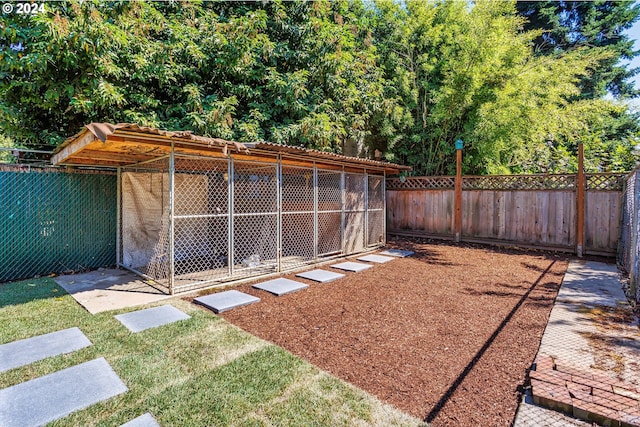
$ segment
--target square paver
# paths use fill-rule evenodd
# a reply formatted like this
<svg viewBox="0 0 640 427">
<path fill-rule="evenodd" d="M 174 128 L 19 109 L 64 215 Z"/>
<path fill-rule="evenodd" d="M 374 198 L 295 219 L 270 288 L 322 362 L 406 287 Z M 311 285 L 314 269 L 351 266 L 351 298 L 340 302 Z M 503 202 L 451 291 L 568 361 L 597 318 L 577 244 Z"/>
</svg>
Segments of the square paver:
<svg viewBox="0 0 640 427">
<path fill-rule="evenodd" d="M 100 358 L 0 390 L 0 426 L 25 427 L 31 427 L 40 426 L 63 417 L 74 412 L 123 393 L 129 390 L 104 358 Z"/>
<path fill-rule="evenodd" d="M 160 425 L 150 413 L 146 413 L 126 423 L 121 425 L 120 427 L 160 427 Z"/>
<path fill-rule="evenodd" d="M 253 285 L 253 287 L 259 289 L 264 290 L 271 293 L 279 296 L 290 293 L 307 288 L 308 286 L 306 284 L 292 280 L 284 278 L 279 278 L 269 281 L 263 282 Z"/>
<path fill-rule="evenodd" d="M 372 268 L 372 264 L 366 264 L 354 262 L 344 262 L 339 264 L 331 265 L 332 268 L 342 269 L 341 270 L 357 272 L 371 268 Z"/>
<path fill-rule="evenodd" d="M 153 287 L 133 273 L 125 270 L 111 269 L 99 269 L 86 273 L 58 276 L 53 279 L 70 294 L 75 300 L 92 314 L 135 306 L 148 304 L 173 297 Z"/>
<path fill-rule="evenodd" d="M 357 260 L 368 262 L 379 263 L 386 263 L 396 258 L 393 257 L 380 255 L 372 254 L 368 255 L 357 258 Z"/>
<path fill-rule="evenodd" d="M 85 336 L 79 328 L 75 327 L 59 331 L 37 336 L 0 345 L 0 372 L 27 365 L 46 358 L 68 353 L 81 349 L 88 346 L 92 345 L 91 341 Z"/>
<path fill-rule="evenodd" d="M 162 305 L 164 306 L 155 307 L 117 315 L 114 317 L 132 332 L 138 332 L 168 324 L 181 320 L 190 319 L 190 316 L 184 313 L 178 309 L 170 305 Z"/>
<path fill-rule="evenodd" d="M 323 283 L 331 282 L 331 281 L 339 279 L 346 276 L 343 274 L 337 273 L 325 270 L 319 269 L 315 269 L 317 270 L 313 270 L 296 274 L 296 276 Z"/>
<path fill-rule="evenodd" d="M 258 302 L 260 301 L 260 298 L 235 290 L 229 290 L 196 298 L 193 300 L 217 313 L 221 313 L 228 310 Z"/>
<path fill-rule="evenodd" d="M 390 249 L 379 253 L 381 254 L 379 255 L 387 255 L 395 257 L 407 257 L 413 255 L 414 253 L 413 251 L 394 249 Z"/>
</svg>

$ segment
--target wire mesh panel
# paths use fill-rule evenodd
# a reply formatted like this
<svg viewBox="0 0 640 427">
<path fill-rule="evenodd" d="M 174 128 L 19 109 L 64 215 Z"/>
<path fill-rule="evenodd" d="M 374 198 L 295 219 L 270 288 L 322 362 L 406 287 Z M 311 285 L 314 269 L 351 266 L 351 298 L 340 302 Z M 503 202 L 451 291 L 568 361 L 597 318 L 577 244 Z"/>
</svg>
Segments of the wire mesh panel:
<svg viewBox="0 0 640 427">
<path fill-rule="evenodd" d="M 383 245 L 385 242 L 385 212 L 384 187 L 385 185 L 383 176 L 367 175 L 367 190 L 368 194 L 367 201 L 367 246 Z"/>
<path fill-rule="evenodd" d="M 117 185 L 115 173 L 87 172 L 78 171 L 71 173 L 53 168 L 22 167 L 10 165 L 0 168 L 0 282 L 26 278 L 53 273 L 80 271 L 93 268 L 115 265 L 116 209 L 116 195 Z"/>
<path fill-rule="evenodd" d="M 361 174 L 347 173 L 345 177 L 345 229 L 344 242 L 345 246 L 344 250 L 345 254 L 351 254 L 363 251 L 365 247 L 365 234 L 366 190 L 365 175 Z"/>
<path fill-rule="evenodd" d="M 180 291 L 213 281 L 225 279 L 230 276 L 228 265 L 228 238 L 229 220 L 228 197 L 228 161 L 224 159 L 213 159 L 193 157 L 177 157 L 175 161 L 174 184 L 174 291 Z"/>
<path fill-rule="evenodd" d="M 618 263 L 629 273 L 630 285 L 630 298 L 635 299 L 636 303 L 640 302 L 640 286 L 637 285 L 640 278 L 640 169 L 637 169 L 634 173 L 630 174 L 626 181 L 623 196 L 623 203 L 621 229 L 618 251 Z"/>
<path fill-rule="evenodd" d="M 233 257 L 232 274 L 234 278 L 263 274 L 277 270 L 278 216 L 278 194 L 277 169 L 276 164 L 265 164 L 245 162 L 233 162 Z"/>
<path fill-rule="evenodd" d="M 169 211 L 169 162 L 168 157 L 133 168 L 122 169 L 120 194 L 121 200 L 121 265 L 150 277 L 165 287 L 169 287 L 169 224 L 170 220 Z"/>
<path fill-rule="evenodd" d="M 317 252 L 318 256 L 324 256 L 341 252 L 342 248 L 342 172 L 336 171 L 317 169 Z"/>
<path fill-rule="evenodd" d="M 121 265 L 150 277 L 171 292 L 182 292 L 202 287 L 214 282 L 223 282 L 285 270 L 290 270 L 331 255 L 360 252 L 384 241 L 384 176 L 372 176 L 369 183 L 366 174 L 348 173 L 336 169 L 283 165 L 279 162 L 270 163 L 197 156 L 175 155 L 172 175 L 170 157 L 123 169 L 121 177 Z"/>
<path fill-rule="evenodd" d="M 310 168 L 283 167 L 281 177 L 282 241 L 281 268 L 285 270 L 297 267 L 305 264 L 314 259 L 314 170 Z"/>
</svg>

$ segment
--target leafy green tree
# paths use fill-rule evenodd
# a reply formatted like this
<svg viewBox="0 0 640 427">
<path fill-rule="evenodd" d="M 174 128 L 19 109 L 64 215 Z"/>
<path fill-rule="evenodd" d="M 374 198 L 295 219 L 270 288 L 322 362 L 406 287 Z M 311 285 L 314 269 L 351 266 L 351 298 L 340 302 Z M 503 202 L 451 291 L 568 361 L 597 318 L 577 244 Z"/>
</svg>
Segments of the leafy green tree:
<svg viewBox="0 0 640 427">
<path fill-rule="evenodd" d="M 539 32 L 524 30 L 525 19 L 517 15 L 513 2 L 476 2 L 472 5 L 455 1 L 431 3 L 407 2 L 404 7 L 392 1 L 380 1 L 375 3 L 379 20 L 375 32 L 387 78 L 393 82 L 394 95 L 410 115 L 394 142 L 394 152 L 403 161 L 413 166 L 415 174 L 453 174 L 455 166 L 454 141 L 459 138 L 465 139 L 464 173 L 558 172 L 570 170 L 574 166 L 578 140 L 599 132 L 606 140 L 601 140 L 601 145 L 621 143 L 637 131 L 629 120 L 624 135 L 604 134 L 594 127 L 596 113 L 585 114 L 595 104 L 599 113 L 614 114 L 614 122 L 622 118 L 621 113 L 609 101 L 593 102 L 581 101 L 580 83 L 591 76 L 602 62 L 616 55 L 609 50 L 580 47 L 550 56 L 536 56 L 530 43 L 539 36 Z M 604 163 L 597 168 L 609 169 Z"/>
<path fill-rule="evenodd" d="M 127 122 L 243 141 L 264 140 L 339 152 L 346 146 L 357 147 L 361 154 L 383 151 L 386 159 L 412 165 L 416 174 L 451 174 L 455 168 L 453 140 L 465 139 L 465 173 L 497 173 L 563 171 L 573 167 L 577 142 L 584 141 L 590 156 L 589 168 L 607 170 L 626 168 L 636 160 L 632 147 L 637 143 L 638 117 L 620 104 L 585 95 L 584 84 L 620 55 L 613 47 L 590 47 L 588 43 L 554 51 L 548 55 L 536 55 L 531 45 L 542 36 L 542 31 L 526 31 L 528 21 L 516 12 L 515 3 L 488 1 L 381 1 L 342 0 L 247 2 L 166 2 L 85 0 L 47 3 L 47 13 L 32 15 L 5 14 L 0 24 L 0 133 L 25 146 L 55 145 L 93 121 Z"/>
<path fill-rule="evenodd" d="M 13 155 L 13 153 L 7 150 L 2 150 L 2 148 L 13 148 L 14 146 L 11 140 L 1 134 L 0 135 L 0 163 L 10 163 L 14 162 L 15 158 Z"/>
<path fill-rule="evenodd" d="M 105 2 L 94 0 L 81 2 L 47 3 L 48 13 L 33 16 L 9 15 L 0 28 L 0 127 L 9 137 L 29 143 L 45 141 L 53 145 L 79 130 L 83 124 L 92 121 L 131 122 L 171 129 L 191 129 L 200 134 L 247 141 L 262 139 L 338 151 L 346 139 L 362 143 L 369 133 L 373 116 L 379 114 L 383 88 L 381 71 L 376 64 L 375 47 L 365 41 L 369 33 L 362 3 L 342 1 L 246 3 L 206 2 Z"/>
</svg>

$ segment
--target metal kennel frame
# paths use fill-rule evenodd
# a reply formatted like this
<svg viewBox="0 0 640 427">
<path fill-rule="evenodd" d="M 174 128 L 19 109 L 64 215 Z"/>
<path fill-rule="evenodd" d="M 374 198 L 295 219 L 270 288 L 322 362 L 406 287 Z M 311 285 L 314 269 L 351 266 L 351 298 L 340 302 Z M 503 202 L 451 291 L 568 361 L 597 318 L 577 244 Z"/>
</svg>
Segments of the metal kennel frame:
<svg viewBox="0 0 640 427">
<path fill-rule="evenodd" d="M 385 170 L 365 167 L 360 169 L 329 161 L 319 163 L 284 153 L 270 153 L 255 159 L 244 156 L 228 155 L 224 157 L 176 153 L 173 147 L 167 156 L 118 168 L 118 209 L 117 264 L 149 279 L 168 294 L 180 293 L 246 278 L 291 270 L 331 258 L 359 253 L 385 244 Z"/>
</svg>

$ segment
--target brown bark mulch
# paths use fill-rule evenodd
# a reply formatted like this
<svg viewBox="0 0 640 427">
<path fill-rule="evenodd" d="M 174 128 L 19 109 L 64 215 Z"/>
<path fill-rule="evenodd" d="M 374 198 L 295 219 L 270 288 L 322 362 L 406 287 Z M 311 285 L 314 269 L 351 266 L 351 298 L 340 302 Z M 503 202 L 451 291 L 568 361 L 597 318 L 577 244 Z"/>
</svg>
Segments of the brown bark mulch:
<svg viewBox="0 0 640 427">
<path fill-rule="evenodd" d="M 307 281 L 291 274 L 286 277 L 310 284 L 309 289 L 279 297 L 251 288 L 251 283 L 234 288 L 261 297 L 261 303 L 224 313 L 224 318 L 251 333 L 276 344 L 393 405 L 436 426 L 507 426 L 512 423 L 525 382 L 526 374 L 534 359 L 552 306 L 567 266 L 567 257 L 540 252 L 529 252 L 471 245 L 456 245 L 446 242 L 396 238 L 387 246 L 415 250 L 414 256 L 388 262 L 358 273 L 347 273 L 345 278 L 324 284 Z"/>
</svg>

